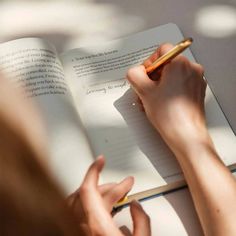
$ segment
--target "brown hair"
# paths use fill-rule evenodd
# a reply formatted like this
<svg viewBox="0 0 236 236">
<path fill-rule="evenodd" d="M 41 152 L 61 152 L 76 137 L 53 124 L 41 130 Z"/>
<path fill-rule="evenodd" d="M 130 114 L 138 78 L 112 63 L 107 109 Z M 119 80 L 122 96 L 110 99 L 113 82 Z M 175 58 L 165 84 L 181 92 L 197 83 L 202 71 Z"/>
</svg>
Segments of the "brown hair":
<svg viewBox="0 0 236 236">
<path fill-rule="evenodd" d="M 75 221 L 65 203 L 62 192 L 55 183 L 52 178 L 48 173 L 40 160 L 40 151 L 35 148 L 22 130 L 22 123 L 19 123 L 19 129 L 9 120 L 2 105 L 6 106 L 1 101 L 9 98 L 3 98 L 0 91 L 0 236 L 7 236 L 19 235 L 30 236 L 37 236 L 78 235 Z M 16 122 L 17 124 L 17 117 L 15 117 Z"/>
</svg>

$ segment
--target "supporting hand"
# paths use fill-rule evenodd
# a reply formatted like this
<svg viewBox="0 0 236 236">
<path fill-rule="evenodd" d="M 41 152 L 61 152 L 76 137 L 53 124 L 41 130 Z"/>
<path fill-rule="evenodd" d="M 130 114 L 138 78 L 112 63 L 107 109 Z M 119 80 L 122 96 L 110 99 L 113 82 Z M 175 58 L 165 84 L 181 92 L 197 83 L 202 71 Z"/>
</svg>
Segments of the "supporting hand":
<svg viewBox="0 0 236 236">
<path fill-rule="evenodd" d="M 98 181 L 99 175 L 104 165 L 104 159 L 101 155 L 90 167 L 80 188 L 68 198 L 68 202 L 74 213 L 80 229 L 83 235 L 88 235 L 119 236 L 123 235 L 119 228 L 115 224 L 112 218 L 111 212 L 114 205 L 131 190 L 134 181 L 132 177 L 129 177 L 117 184 L 115 183 L 110 183 L 98 186 Z M 136 236 L 150 236 L 150 225 L 149 218 L 144 211 L 139 203 L 135 202 L 131 202 L 131 214 L 133 221 L 134 226 L 133 235 Z"/>
</svg>

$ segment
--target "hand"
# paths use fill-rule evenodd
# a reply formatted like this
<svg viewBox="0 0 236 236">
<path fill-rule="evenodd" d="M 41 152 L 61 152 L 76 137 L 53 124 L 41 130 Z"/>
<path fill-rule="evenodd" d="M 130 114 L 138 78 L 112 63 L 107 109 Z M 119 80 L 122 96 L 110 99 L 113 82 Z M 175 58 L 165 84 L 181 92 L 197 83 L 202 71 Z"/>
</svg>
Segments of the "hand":
<svg viewBox="0 0 236 236">
<path fill-rule="evenodd" d="M 68 198 L 68 202 L 73 211 L 80 228 L 82 235 L 88 235 L 119 236 L 123 235 L 122 233 L 113 221 L 111 213 L 114 205 L 130 191 L 132 187 L 134 181 L 132 177 L 129 177 L 117 184 L 115 183 L 111 183 L 98 186 L 98 181 L 99 175 L 104 165 L 104 159 L 101 155 L 90 167 L 80 188 Z M 134 229 L 133 236 L 150 236 L 150 225 L 149 218 L 144 211 L 139 203 L 132 201 L 130 211 L 131 209 L 131 214 L 134 225 Z"/>
<path fill-rule="evenodd" d="M 169 146 L 179 145 L 185 144 L 182 142 L 186 142 L 188 137 L 196 137 L 200 134 L 206 133 L 204 106 L 204 102 L 206 83 L 203 78 L 203 69 L 201 65 L 189 61 L 186 57 L 179 55 L 164 67 L 161 73 L 160 78 L 156 81 L 151 80 L 146 73 L 145 68 L 158 58 L 164 54 L 172 48 L 172 45 L 168 44 L 164 44 L 148 59 L 142 65 L 130 69 L 127 74 L 127 78 L 134 89 L 140 98 L 147 116 L 150 121 L 162 136 Z M 154 72 L 154 77 L 157 76 Z"/>
<path fill-rule="evenodd" d="M 140 98 L 148 118 L 160 133 L 177 158 L 188 185 L 205 235 L 236 235 L 235 219 L 236 217 L 236 207 L 235 203 L 236 195 L 236 183 L 234 178 L 230 172 L 224 165 L 218 156 L 205 125 L 204 102 L 206 84 L 203 78 L 203 70 L 200 65 L 191 62 L 183 56 L 178 56 L 163 68 L 158 81 L 154 81 L 150 80 L 145 71 L 145 66 L 147 66 L 170 49 L 172 45 L 163 45 L 141 66 L 130 69 L 127 75 L 128 80 Z M 221 185 L 221 191 L 218 190 Z M 157 75 L 153 74 L 154 78 Z M 224 203 L 222 204 L 222 198 Z"/>
</svg>

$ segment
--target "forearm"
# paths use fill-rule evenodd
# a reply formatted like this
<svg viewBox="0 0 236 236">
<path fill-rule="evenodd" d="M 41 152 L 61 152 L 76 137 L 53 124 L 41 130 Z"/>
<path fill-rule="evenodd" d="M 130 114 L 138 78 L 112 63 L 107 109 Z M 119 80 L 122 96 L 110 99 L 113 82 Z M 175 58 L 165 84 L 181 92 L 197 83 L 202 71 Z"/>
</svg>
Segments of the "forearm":
<svg viewBox="0 0 236 236">
<path fill-rule="evenodd" d="M 236 215 L 236 181 L 228 169 L 227 169 L 219 158 L 213 146 L 210 138 L 207 134 L 201 138 L 192 140 L 189 138 L 184 145 L 173 145 L 172 150 L 175 154 L 185 176 L 187 182 L 204 231 L 206 235 L 228 235 L 226 236 L 236 235 L 236 227 L 235 223 Z"/>
</svg>

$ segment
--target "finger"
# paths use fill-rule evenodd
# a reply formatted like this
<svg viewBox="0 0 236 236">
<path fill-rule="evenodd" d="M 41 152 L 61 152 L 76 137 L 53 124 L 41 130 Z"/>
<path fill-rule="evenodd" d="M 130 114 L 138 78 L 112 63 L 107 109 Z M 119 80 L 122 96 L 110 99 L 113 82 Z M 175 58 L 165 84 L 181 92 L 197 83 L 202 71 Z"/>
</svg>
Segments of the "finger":
<svg viewBox="0 0 236 236">
<path fill-rule="evenodd" d="M 92 202 L 98 205 L 102 203 L 102 198 L 98 191 L 98 184 L 99 174 L 104 166 L 105 160 L 103 156 L 99 156 L 94 163 L 90 166 L 82 183 L 82 184 L 79 189 L 79 196 L 81 201 L 85 208 L 87 208 L 88 212 L 91 208 L 92 210 L 91 203 Z"/>
<path fill-rule="evenodd" d="M 92 164 L 87 172 L 83 182 L 80 188 L 79 189 L 79 198 L 84 210 L 86 214 L 92 216 L 97 217 L 97 214 L 102 214 L 106 215 L 107 213 L 105 208 L 104 207 L 103 200 L 101 194 L 100 195 L 98 184 L 99 174 L 104 166 L 105 160 L 103 156 L 99 156 L 93 164 Z M 94 206 L 96 206 L 96 211 L 94 211 Z"/>
<path fill-rule="evenodd" d="M 201 77 L 205 76 L 204 75 L 204 70 L 203 66 L 195 62 L 192 62 L 191 64 L 192 66 Z"/>
<path fill-rule="evenodd" d="M 173 45 L 168 43 L 161 45 L 157 50 L 157 51 L 152 54 L 149 59 L 146 60 L 143 64 L 144 65 L 137 66 L 129 69 L 126 76 L 128 80 L 132 86 L 139 95 L 144 95 L 146 90 L 145 89 L 146 86 L 152 86 L 155 80 L 160 77 L 160 73 L 155 74 L 155 70 L 152 74 L 151 78 L 147 75 L 145 67 L 149 66 L 151 64 L 159 57 L 163 55 L 173 48 Z"/>
<path fill-rule="evenodd" d="M 145 112 L 145 111 L 142 101 L 139 97 L 140 96 L 137 96 L 136 100 L 139 107 L 140 111 Z"/>
<path fill-rule="evenodd" d="M 168 52 L 174 47 L 173 45 L 169 43 L 164 43 L 166 44 L 162 44 L 158 49 L 157 54 L 158 55 L 156 59 L 155 60 L 160 57 L 167 53 Z M 150 73 L 148 75 L 151 80 L 157 81 L 161 78 L 162 74 L 162 71 L 164 67 L 164 65 L 163 65 L 159 67 Z M 155 61 L 153 60 L 151 64 L 150 65 Z"/>
<path fill-rule="evenodd" d="M 149 86 L 152 86 L 155 82 L 151 80 L 150 79 L 147 74 L 144 66 L 142 65 L 141 65 L 129 69 L 127 73 L 127 78 L 131 85 L 139 96 L 144 94 L 145 92 L 145 88 Z"/>
<path fill-rule="evenodd" d="M 206 90 L 207 84 L 204 78 L 204 70 L 203 66 L 197 63 L 193 62 L 191 64 L 200 80 L 201 84 L 201 105 L 203 109 L 202 110 L 205 115 L 205 105 L 204 107 L 205 103 L 204 101 Z"/>
<path fill-rule="evenodd" d="M 160 45 L 152 55 L 143 62 L 143 64 L 145 67 L 146 68 L 152 64 L 155 60 L 166 53 L 171 49 L 173 48 L 173 45 L 169 43 L 165 43 L 165 44 Z"/>
<path fill-rule="evenodd" d="M 91 229 L 93 233 L 91 234 L 108 235 L 112 235 L 111 232 L 115 235 L 120 235 L 120 232 L 113 221 L 111 216 L 104 206 L 103 200 L 101 194 L 99 193 L 97 184 L 98 184 L 99 173 L 100 173 L 105 163 L 105 160 L 103 156 L 99 156 L 95 162 L 91 165 L 88 171 L 80 188 L 79 194 L 80 200 L 78 203 L 83 210 L 85 217 L 87 224 L 88 222 L 89 229 Z M 106 226 L 109 225 L 109 227 Z"/>
<path fill-rule="evenodd" d="M 106 194 L 108 192 L 112 190 L 117 184 L 118 183 L 108 183 L 106 184 L 105 184 L 98 186 L 98 189 L 100 193 L 102 196 Z"/>
<path fill-rule="evenodd" d="M 157 52 L 158 57 L 162 56 L 172 49 L 174 46 L 175 45 L 168 43 L 164 43 L 166 44 L 162 44 L 158 49 L 158 54 Z"/>
<path fill-rule="evenodd" d="M 148 215 L 145 212 L 140 204 L 136 201 L 132 201 L 130 205 L 130 209 L 133 222 L 133 228 L 134 228 L 133 232 L 133 236 L 150 236 L 151 234 L 150 219 Z"/>
<path fill-rule="evenodd" d="M 108 210 L 111 211 L 113 206 L 120 200 L 124 197 L 126 196 L 126 195 L 131 189 L 134 183 L 134 178 L 132 177 L 127 177 L 113 188 L 113 189 L 106 193 L 103 197 L 104 202 Z"/>
<path fill-rule="evenodd" d="M 93 187 L 97 187 L 99 177 L 99 173 L 100 173 L 105 163 L 105 160 L 103 156 L 101 154 L 96 160 L 89 168 L 84 179 L 80 189 L 84 187 L 82 186 Z"/>
<path fill-rule="evenodd" d="M 143 64 L 145 68 L 146 68 L 152 64 L 159 56 L 159 49 L 160 47 L 156 49 L 154 53 L 151 54 L 148 58 L 143 61 L 142 66 Z"/>
</svg>

